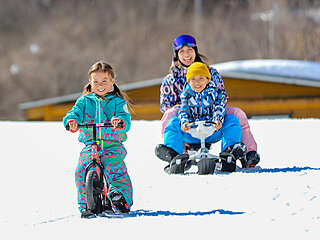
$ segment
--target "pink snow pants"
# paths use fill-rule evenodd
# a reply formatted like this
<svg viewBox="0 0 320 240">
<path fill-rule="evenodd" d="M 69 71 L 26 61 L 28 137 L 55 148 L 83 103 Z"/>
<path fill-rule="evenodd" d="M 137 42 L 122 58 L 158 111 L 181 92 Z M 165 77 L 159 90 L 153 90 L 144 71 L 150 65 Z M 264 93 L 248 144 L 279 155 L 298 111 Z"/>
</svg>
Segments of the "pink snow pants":
<svg viewBox="0 0 320 240">
<path fill-rule="evenodd" d="M 241 142 L 245 144 L 248 150 L 248 152 L 251 151 L 257 151 L 257 145 L 251 132 L 247 117 L 244 111 L 239 108 L 235 107 L 227 107 L 225 113 L 226 114 L 232 114 L 236 116 L 239 120 L 242 130 Z M 178 115 L 179 109 L 174 107 L 167 110 L 166 110 L 161 119 L 162 129 L 161 134 L 162 132 L 162 137 L 169 120 L 173 117 Z"/>
<path fill-rule="evenodd" d="M 132 184 L 124 161 L 127 151 L 121 143 L 116 144 L 110 143 L 106 148 L 101 150 L 99 144 L 98 148 L 100 160 L 105 168 L 105 173 L 109 187 L 109 193 L 116 191 L 120 191 L 126 200 L 130 207 L 133 203 L 133 195 Z M 85 188 L 84 185 L 85 170 L 91 161 L 91 145 L 87 145 L 81 150 L 79 161 L 76 169 L 75 176 L 75 180 L 78 191 L 78 203 L 80 212 L 85 208 L 86 204 Z M 107 143 L 107 141 L 104 142 Z"/>
</svg>

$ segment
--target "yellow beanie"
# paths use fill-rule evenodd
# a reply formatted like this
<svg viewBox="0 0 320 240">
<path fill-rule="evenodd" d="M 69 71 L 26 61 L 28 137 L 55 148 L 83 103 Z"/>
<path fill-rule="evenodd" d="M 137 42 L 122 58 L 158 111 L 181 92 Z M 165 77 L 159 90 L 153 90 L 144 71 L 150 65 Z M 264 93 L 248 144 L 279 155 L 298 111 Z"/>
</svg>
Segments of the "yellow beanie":
<svg viewBox="0 0 320 240">
<path fill-rule="evenodd" d="M 208 78 L 209 79 L 211 79 L 211 75 L 209 70 L 207 66 L 203 63 L 199 62 L 194 62 L 188 67 L 187 72 L 186 79 L 187 77 L 187 81 L 189 84 L 189 80 L 194 77 L 197 76 L 204 76 Z"/>
</svg>

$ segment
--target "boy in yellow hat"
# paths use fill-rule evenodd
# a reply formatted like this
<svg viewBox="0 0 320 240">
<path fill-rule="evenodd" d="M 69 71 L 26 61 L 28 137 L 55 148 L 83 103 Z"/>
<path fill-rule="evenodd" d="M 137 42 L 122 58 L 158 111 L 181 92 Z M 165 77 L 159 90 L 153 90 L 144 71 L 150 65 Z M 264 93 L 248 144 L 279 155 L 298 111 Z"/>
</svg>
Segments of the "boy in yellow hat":
<svg viewBox="0 0 320 240">
<path fill-rule="evenodd" d="M 171 118 L 164 132 L 164 144 L 159 144 L 156 148 L 156 155 L 162 160 L 169 162 L 176 156 L 183 153 L 183 142 L 191 144 L 201 143 L 199 139 L 193 138 L 187 131 L 191 128 L 186 125 L 192 122 L 205 120 L 216 123 L 215 128 L 218 130 L 206 139 L 207 143 L 217 142 L 221 140 L 221 151 L 231 153 L 235 156 L 231 162 L 227 162 L 226 159 L 222 159 L 222 171 L 232 172 L 236 170 L 236 160 L 240 160 L 242 164 L 246 161 L 245 155 L 247 151 L 245 145 L 241 141 L 242 130 L 238 118 L 231 114 L 225 115 L 226 102 L 227 102 L 226 96 L 215 83 L 212 79 L 208 68 L 204 63 L 198 62 L 193 62 L 188 68 L 186 77 L 188 83 L 185 87 L 181 95 L 181 107 L 178 116 Z"/>
</svg>

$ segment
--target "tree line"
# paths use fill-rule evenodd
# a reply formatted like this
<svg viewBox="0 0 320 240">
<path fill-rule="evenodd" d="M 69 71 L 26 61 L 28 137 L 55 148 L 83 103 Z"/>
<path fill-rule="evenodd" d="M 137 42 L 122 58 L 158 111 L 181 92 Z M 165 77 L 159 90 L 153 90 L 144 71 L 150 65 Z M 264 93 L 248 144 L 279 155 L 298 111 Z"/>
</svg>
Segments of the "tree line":
<svg viewBox="0 0 320 240">
<path fill-rule="evenodd" d="M 195 36 L 198 42 L 199 52 L 205 55 L 214 63 L 245 59 L 270 58 L 269 22 L 261 17 L 252 17 L 260 13 L 267 13 L 276 8 L 277 12 L 274 16 L 273 58 L 319 61 L 320 57 L 319 24 L 315 9 L 319 7 L 319 0 L 258 0 L 254 1 L 244 0 L 139 0 L 135 1 L 123 0 L 5 0 L 0 2 L 0 120 L 20 120 L 24 117 L 17 107 L 19 103 L 80 92 L 87 81 L 86 77 L 88 69 L 96 60 L 105 59 L 116 69 L 118 84 L 147 80 L 165 76 L 168 72 L 173 54 L 171 41 L 180 34 L 189 34 Z"/>
</svg>

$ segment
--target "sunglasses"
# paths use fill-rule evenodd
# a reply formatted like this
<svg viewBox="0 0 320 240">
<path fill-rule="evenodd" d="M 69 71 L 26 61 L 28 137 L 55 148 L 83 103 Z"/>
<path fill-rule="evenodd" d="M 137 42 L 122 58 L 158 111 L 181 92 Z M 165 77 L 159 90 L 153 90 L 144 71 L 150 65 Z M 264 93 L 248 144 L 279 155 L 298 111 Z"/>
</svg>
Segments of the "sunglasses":
<svg viewBox="0 0 320 240">
<path fill-rule="evenodd" d="M 173 41 L 173 47 L 175 51 L 180 50 L 183 46 L 194 47 L 196 46 L 196 41 L 192 36 L 188 35 L 182 35 L 178 37 Z"/>
</svg>

